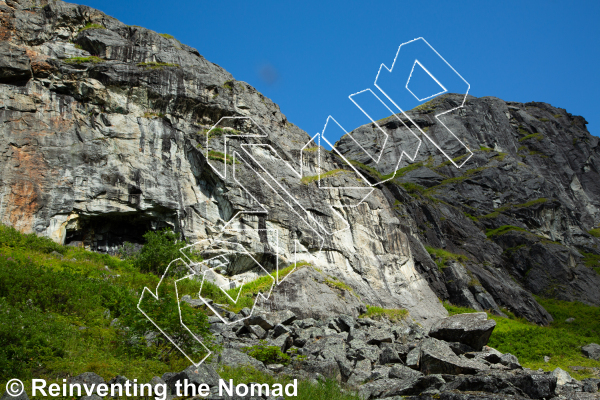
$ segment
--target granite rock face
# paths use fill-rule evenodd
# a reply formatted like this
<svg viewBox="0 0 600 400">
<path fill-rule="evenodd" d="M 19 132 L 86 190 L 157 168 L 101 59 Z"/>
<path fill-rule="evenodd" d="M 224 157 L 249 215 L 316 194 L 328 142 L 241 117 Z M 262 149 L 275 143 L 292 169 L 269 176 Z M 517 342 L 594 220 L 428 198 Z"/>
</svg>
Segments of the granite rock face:
<svg viewBox="0 0 600 400">
<path fill-rule="evenodd" d="M 364 202 L 365 191 L 348 189 L 364 181 L 340 157 L 313 144 L 307 134 L 286 120 L 278 106 L 244 82 L 236 81 L 228 72 L 177 40 L 137 26 L 128 26 L 92 8 L 56 1 L 9 0 L 0 3 L 0 180 L 0 222 L 65 243 L 104 252 L 115 252 L 124 242 L 141 243 L 146 231 L 170 226 L 191 242 L 225 237 L 239 243 L 268 270 L 298 262 L 312 266 L 298 269 L 273 291 L 269 310 L 291 309 L 302 318 L 363 313 L 365 304 L 408 309 L 412 317 L 427 327 L 447 314 L 439 299 L 499 314 L 505 309 L 537 323 L 546 324 L 552 319 L 529 293 L 600 305 L 600 277 L 588 261 L 600 253 L 600 240 L 587 232 L 600 224 L 600 154 L 597 138 L 587 132 L 584 119 L 543 103 L 508 103 L 496 98 L 469 98 L 465 108 L 444 120 L 476 154 L 459 170 L 453 167 L 431 143 L 424 141 L 416 163 L 400 171 L 394 179 L 378 186 Z M 451 157 L 461 157 L 461 147 L 446 139 L 434 114 L 456 106 L 457 96 L 448 94 L 412 111 L 415 123 L 427 128 Z M 395 168 L 394 154 L 386 152 L 376 166 L 364 158 L 355 142 L 344 136 L 336 146 L 372 184 Z M 226 267 L 228 276 L 258 273 L 249 257 L 239 257 Z M 382 124 L 398 142 L 406 133 L 392 117 Z M 352 132 L 361 144 L 368 145 L 371 126 L 363 126 Z M 445 249 L 451 256 L 436 256 L 432 249 Z"/>
</svg>

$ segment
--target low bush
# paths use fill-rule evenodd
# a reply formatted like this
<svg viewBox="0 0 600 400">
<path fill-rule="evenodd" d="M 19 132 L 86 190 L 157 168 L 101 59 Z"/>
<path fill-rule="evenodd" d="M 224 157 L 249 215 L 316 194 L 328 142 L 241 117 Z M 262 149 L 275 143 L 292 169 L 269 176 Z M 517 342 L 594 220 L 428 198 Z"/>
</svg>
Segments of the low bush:
<svg viewBox="0 0 600 400">
<path fill-rule="evenodd" d="M 252 357 L 266 364 L 279 364 L 288 365 L 291 359 L 290 356 L 282 352 L 278 346 L 269 346 L 265 340 L 262 340 L 258 345 L 247 347 L 242 348 L 242 352 L 243 351 Z"/>
</svg>

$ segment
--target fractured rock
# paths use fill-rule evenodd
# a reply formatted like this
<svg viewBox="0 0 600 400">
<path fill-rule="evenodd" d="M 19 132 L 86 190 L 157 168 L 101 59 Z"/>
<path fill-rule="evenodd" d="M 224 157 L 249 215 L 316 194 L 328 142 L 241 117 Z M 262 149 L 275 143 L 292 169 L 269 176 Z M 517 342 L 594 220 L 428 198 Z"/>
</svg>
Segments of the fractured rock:
<svg viewBox="0 0 600 400">
<path fill-rule="evenodd" d="M 432 326 L 428 334 L 432 337 L 449 342 L 459 342 L 467 345 L 479 352 L 487 343 L 496 325 L 495 321 L 491 319 L 487 320 L 487 313 L 469 313 L 467 314 L 459 314 L 442 319 Z"/>
</svg>

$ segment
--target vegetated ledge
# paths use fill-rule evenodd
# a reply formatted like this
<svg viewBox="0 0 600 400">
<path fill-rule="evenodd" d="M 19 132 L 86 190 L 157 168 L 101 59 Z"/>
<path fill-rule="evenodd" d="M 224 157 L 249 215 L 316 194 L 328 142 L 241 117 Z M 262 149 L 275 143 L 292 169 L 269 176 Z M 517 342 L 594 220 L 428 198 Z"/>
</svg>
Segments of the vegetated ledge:
<svg viewBox="0 0 600 400">
<path fill-rule="evenodd" d="M 180 65 L 175 63 L 155 62 L 141 62 L 136 64 L 138 68 L 142 68 L 148 70 L 154 70 L 159 69 L 161 70 L 166 67 L 171 67 L 180 68 Z"/>
</svg>

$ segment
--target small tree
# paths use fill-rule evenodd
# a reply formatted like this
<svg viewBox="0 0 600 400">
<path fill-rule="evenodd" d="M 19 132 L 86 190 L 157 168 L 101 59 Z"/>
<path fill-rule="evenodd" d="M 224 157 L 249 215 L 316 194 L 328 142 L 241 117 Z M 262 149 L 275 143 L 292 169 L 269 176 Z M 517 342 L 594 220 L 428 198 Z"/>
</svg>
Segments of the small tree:
<svg viewBox="0 0 600 400">
<path fill-rule="evenodd" d="M 178 240 L 178 235 L 168 228 L 158 231 L 150 231 L 143 235 L 146 242 L 135 259 L 133 263 L 135 267 L 144 272 L 151 272 L 161 276 L 170 262 L 182 256 L 180 249 L 186 246 L 188 242 Z M 186 250 L 185 252 L 189 257 L 193 256 L 192 251 Z"/>
</svg>

